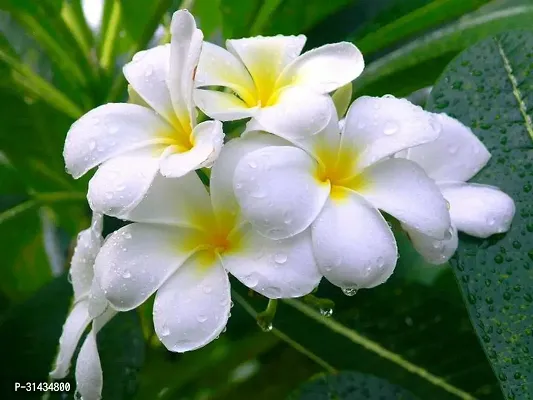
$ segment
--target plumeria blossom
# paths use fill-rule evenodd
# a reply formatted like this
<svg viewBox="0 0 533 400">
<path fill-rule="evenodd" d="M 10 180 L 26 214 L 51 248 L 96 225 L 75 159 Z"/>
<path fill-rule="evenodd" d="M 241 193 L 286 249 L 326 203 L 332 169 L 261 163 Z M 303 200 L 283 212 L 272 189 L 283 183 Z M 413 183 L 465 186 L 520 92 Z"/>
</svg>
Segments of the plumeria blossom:
<svg viewBox="0 0 533 400">
<path fill-rule="evenodd" d="M 228 271 L 247 286 L 269 298 L 298 297 L 311 292 L 318 284 L 321 277 L 313 256 L 310 231 L 306 231 L 287 239 L 271 240 L 259 235 L 241 217 L 232 188 L 233 171 L 242 154 L 262 147 L 285 143 L 281 138 L 263 134 L 252 140 L 236 139 L 225 145 L 212 170 L 209 194 L 196 174 L 192 173 L 178 179 L 156 178 L 148 194 L 126 217 L 134 222 L 113 233 L 106 241 L 96 259 L 95 275 L 107 299 L 116 310 L 125 311 L 135 308 L 156 292 L 153 311 L 155 331 L 164 345 L 171 351 L 184 352 L 201 347 L 213 340 L 222 332 L 228 320 L 231 305 Z"/>
<path fill-rule="evenodd" d="M 313 134 L 324 128 L 329 120 L 328 97 L 323 95 L 337 89 L 358 77 L 364 69 L 364 61 L 361 53 L 353 44 L 345 42 L 325 45 L 300 55 L 306 40 L 305 35 L 293 36 L 278 35 L 273 37 L 254 37 L 226 41 L 227 50 L 210 43 L 204 43 L 196 75 L 196 85 L 199 89 L 195 91 L 196 104 L 206 114 L 212 118 L 223 121 L 236 120 L 251 117 L 266 131 L 283 135 L 304 135 Z M 201 88 L 221 85 L 229 91 L 220 91 Z"/>
<path fill-rule="evenodd" d="M 103 240 L 101 235 L 103 218 L 102 214 L 94 214 L 91 227 L 79 233 L 75 250 L 71 261 L 70 274 L 74 292 L 74 304 L 64 324 L 54 370 L 49 375 L 54 379 L 62 379 L 67 376 L 73 354 L 85 330 L 92 322 L 92 328 L 85 338 L 77 358 L 75 374 L 78 392 L 84 400 L 100 400 L 103 382 L 102 373 L 96 342 L 96 334 L 117 312 L 109 308 L 102 292 L 94 280 L 94 262 Z"/>
<path fill-rule="evenodd" d="M 515 211 L 515 206 L 512 199 L 496 187 L 484 185 L 465 183 L 480 171 L 488 162 L 491 154 L 469 128 L 458 121 L 444 114 L 436 115 L 444 129 L 438 139 L 430 143 L 409 149 L 403 156 L 419 164 L 431 178 L 435 180 L 448 204 L 452 224 L 451 237 L 445 240 L 436 240 L 412 229 L 404 224 L 404 228 L 408 233 L 414 246 L 421 255 L 430 263 L 441 264 L 447 261 L 454 253 L 458 245 L 458 230 L 479 238 L 486 238 L 494 234 L 506 232 L 510 227 Z"/>
<path fill-rule="evenodd" d="M 211 166 L 223 143 L 222 124 L 217 121 L 207 121 L 197 124 L 196 111 L 193 101 L 193 78 L 202 46 L 203 34 L 197 29 L 192 15 L 186 11 L 179 11 L 174 14 L 171 25 L 172 40 L 170 44 L 160 46 L 138 53 L 124 68 L 123 72 L 131 87 L 147 106 L 119 103 L 106 104 L 90 111 L 73 124 L 67 136 L 64 154 L 67 169 L 76 179 L 98 165 L 100 166 L 89 184 L 88 199 L 93 210 L 119 217 L 138 204 L 159 172 L 167 177 L 180 177 L 198 168 Z"/>
<path fill-rule="evenodd" d="M 335 111 L 331 102 L 331 121 L 323 131 L 307 139 L 294 141 L 295 147 L 290 145 L 265 147 L 245 155 L 236 167 L 234 178 L 235 194 L 244 215 L 262 235 L 275 239 L 287 238 L 305 231 L 311 226 L 314 254 L 320 270 L 327 279 L 350 293 L 359 288 L 369 288 L 381 284 L 392 274 L 397 258 L 397 247 L 391 230 L 378 209 L 390 214 L 412 229 L 436 239 L 444 239 L 450 227 L 450 217 L 440 190 L 416 163 L 405 159 L 391 158 L 398 151 L 435 140 L 440 132 L 440 124 L 431 114 L 405 100 L 388 96 L 381 98 L 361 97 L 352 104 L 347 114 L 341 134 Z"/>
</svg>

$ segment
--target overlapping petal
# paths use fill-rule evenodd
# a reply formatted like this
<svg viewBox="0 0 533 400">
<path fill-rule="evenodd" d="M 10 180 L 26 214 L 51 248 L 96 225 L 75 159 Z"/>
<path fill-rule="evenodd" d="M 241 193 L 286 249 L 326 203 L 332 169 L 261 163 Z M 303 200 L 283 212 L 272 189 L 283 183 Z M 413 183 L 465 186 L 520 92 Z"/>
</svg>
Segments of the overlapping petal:
<svg viewBox="0 0 533 400">
<path fill-rule="evenodd" d="M 139 52 L 135 54 L 131 62 L 127 63 L 123 68 L 123 72 L 125 77 L 131 86 L 140 97 L 159 114 L 163 116 L 171 125 L 175 118 L 174 111 L 167 82 L 168 68 L 170 60 L 170 45 L 161 45 L 148 50 Z"/>
<path fill-rule="evenodd" d="M 90 292 L 94 275 L 93 270 L 94 261 L 100 249 L 103 239 L 101 234 L 103 225 L 103 215 L 97 213 L 93 213 L 91 227 L 82 231 L 78 234 L 76 245 L 72 257 L 70 265 L 69 274 L 73 288 L 75 301 L 79 300 L 85 296 Z"/>
<path fill-rule="evenodd" d="M 113 310 L 109 309 L 105 313 L 94 320 L 91 331 L 87 335 L 78 355 L 75 374 L 76 379 L 77 391 L 84 400 L 100 400 L 103 384 L 103 374 L 97 347 L 96 336 L 100 329 L 117 313 Z"/>
<path fill-rule="evenodd" d="M 270 146 L 278 146 L 291 145 L 288 142 L 274 135 L 255 132 L 247 134 L 244 138 L 237 138 L 225 144 L 211 171 L 210 186 L 210 194 L 212 206 L 219 223 L 224 224 L 233 223 L 239 213 L 239 206 L 235 197 L 233 186 L 233 179 L 237 165 L 245 155 L 259 149 Z"/>
<path fill-rule="evenodd" d="M 167 227 L 160 225 L 140 224 L 134 223 L 122 228 L 110 235 L 97 257 L 95 264 L 95 276 L 107 299 L 116 310 L 125 311 L 132 309 L 140 305 L 149 297 L 171 276 L 196 249 L 197 242 L 194 238 L 197 233 L 193 230 L 175 227 Z"/>
<path fill-rule="evenodd" d="M 220 92 L 209 90 L 197 89 L 194 94 L 195 102 L 199 109 L 212 118 L 222 121 L 226 121 L 237 120 L 251 117 L 255 115 L 257 107 L 250 107 L 242 100 L 238 97 L 230 93 Z"/>
<path fill-rule="evenodd" d="M 414 247 L 421 256 L 428 262 L 435 265 L 445 264 L 454 254 L 458 246 L 458 233 L 456 228 L 452 223 L 452 225 L 446 239 L 439 240 L 423 234 L 413 229 L 406 225 L 402 224 L 403 229 L 406 231 Z"/>
<path fill-rule="evenodd" d="M 440 186 L 443 195 L 449 203 L 451 219 L 458 230 L 476 237 L 485 238 L 497 233 L 502 233 L 509 230 L 515 211 L 515 206 L 513 200 L 505 193 L 494 187 L 484 185 L 461 183 L 441 183 Z"/>
<path fill-rule="evenodd" d="M 222 148 L 224 135 L 222 125 L 219 121 L 205 121 L 195 127 L 191 135 L 193 146 L 189 151 L 181 152 L 173 146 L 168 147 L 164 152 L 160 164 L 160 171 L 163 176 L 177 178 L 185 175 L 188 173 L 204 167 L 210 167 Z"/>
<path fill-rule="evenodd" d="M 194 17 L 186 10 L 178 10 L 173 16 L 170 29 L 172 34 L 170 48 L 169 74 L 167 79 L 171 98 L 175 113 L 180 120 L 184 128 L 193 127 L 196 123 L 195 107 L 192 99 L 194 84 L 194 75 L 199 59 L 203 41 L 203 34 L 201 30 L 197 29 Z"/>
<path fill-rule="evenodd" d="M 305 151 L 294 147 L 282 146 L 273 146 L 260 149 L 248 154 L 240 161 L 235 170 L 234 183 L 235 194 L 244 215 L 262 235 L 274 239 L 280 239 L 289 237 L 301 232 L 309 226 L 320 212 L 329 194 L 330 188 L 329 182 L 321 182 L 316 178 L 317 164 Z"/>
<path fill-rule="evenodd" d="M 294 86 L 280 91 L 275 104 L 259 109 L 254 115 L 260 125 L 267 131 L 275 134 L 289 140 L 292 138 L 301 138 L 315 134 L 324 129 L 331 119 L 330 104 L 331 100 L 328 96 L 319 94 L 305 87 Z"/>
<path fill-rule="evenodd" d="M 440 190 L 433 180 L 429 178 L 419 166 L 413 162 L 402 159 L 387 159 L 368 167 L 351 183 L 356 191 L 367 199 L 373 206 L 390 214 L 405 224 L 418 231 L 437 239 L 443 239 L 450 227 L 450 218 L 445 201 Z"/>
<path fill-rule="evenodd" d="M 357 78 L 362 72 L 364 68 L 364 62 L 362 54 L 353 44 L 345 42 L 328 44 L 309 51 L 296 58 L 283 72 L 279 79 L 278 86 L 295 85 L 302 85 L 307 86 L 319 93 L 327 93 L 333 91 Z"/>
<path fill-rule="evenodd" d="M 130 151 L 167 142 L 172 132 L 172 127 L 153 111 L 144 107 L 132 104 L 109 103 L 96 108 L 86 114 L 73 124 L 67 135 L 63 154 L 67 170 L 74 178 L 78 178 L 97 165 L 112 158 Z"/>
<path fill-rule="evenodd" d="M 213 340 L 223 331 L 229 317 L 231 301 L 229 280 L 227 274 L 214 254 L 204 251 L 190 258 L 157 292 L 153 310 L 155 331 L 162 343 L 170 350 L 176 352 L 184 352 L 196 349 L 205 345 Z"/>
<path fill-rule="evenodd" d="M 68 373 L 72 357 L 80 339 L 83 333 L 91 321 L 88 310 L 88 302 L 86 299 L 78 302 L 74 305 L 67 318 L 64 324 L 61 336 L 59 342 L 59 351 L 57 355 L 54 370 L 50 372 L 50 377 L 54 379 L 63 379 Z"/>
<path fill-rule="evenodd" d="M 354 101 L 349 109 L 345 120 L 342 138 L 342 148 L 347 157 L 355 157 L 354 172 L 358 172 L 365 167 L 405 149 L 435 140 L 438 136 L 441 128 L 437 119 L 430 113 L 404 99 L 398 99 L 391 96 L 373 97 L 363 96 Z"/>
<path fill-rule="evenodd" d="M 133 209 L 122 215 L 123 219 L 138 222 L 186 227 L 204 230 L 214 221 L 209 195 L 205 187 L 194 171 L 180 178 L 166 178 L 157 174 L 146 196 Z"/>
<path fill-rule="evenodd" d="M 207 86 L 224 86 L 234 91 L 243 99 L 250 102 L 249 106 L 255 105 L 254 100 L 257 95 L 254 82 L 246 68 L 238 58 L 228 51 L 221 47 L 208 42 L 204 42 L 197 69 L 195 80 L 198 87 Z M 204 111 L 208 115 L 212 117 L 208 112 Z"/>
<path fill-rule="evenodd" d="M 312 235 L 315 257 L 321 272 L 332 283 L 344 289 L 357 289 L 374 287 L 384 282 L 390 277 L 394 270 L 397 258 L 397 249 L 395 239 L 388 225 L 379 212 L 360 196 L 343 188 L 345 192 L 341 200 L 329 199 L 317 219 L 312 226 Z"/>
<path fill-rule="evenodd" d="M 442 127 L 441 133 L 437 139 L 433 141 L 420 146 L 409 149 L 407 154 L 407 158 L 416 162 L 423 168 L 430 177 L 437 181 L 467 181 L 480 171 L 486 164 L 490 158 L 490 154 L 486 148 L 474 134 L 471 129 L 464 125 L 459 121 L 444 114 L 436 114 L 436 118 L 440 123 Z"/>
<path fill-rule="evenodd" d="M 159 157 L 150 149 L 142 149 L 118 156 L 102 163 L 89 183 L 88 194 L 88 202 L 94 211 L 121 218 L 139 203 L 145 196 L 159 170 Z"/>
<path fill-rule="evenodd" d="M 242 237 L 237 250 L 224 253 L 222 257 L 222 263 L 227 270 L 244 284 L 250 288 L 269 298 L 281 298 L 298 297 L 308 294 L 318 285 L 321 277 L 313 255 L 310 229 L 288 239 L 278 240 L 268 239 L 256 233 L 249 224 L 239 233 Z"/>
</svg>

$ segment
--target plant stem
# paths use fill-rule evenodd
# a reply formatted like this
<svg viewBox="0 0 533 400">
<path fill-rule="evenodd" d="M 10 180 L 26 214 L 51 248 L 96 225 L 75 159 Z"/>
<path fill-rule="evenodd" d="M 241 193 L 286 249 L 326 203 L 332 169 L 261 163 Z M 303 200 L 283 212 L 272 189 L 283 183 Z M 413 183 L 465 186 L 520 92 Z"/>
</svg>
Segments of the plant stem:
<svg viewBox="0 0 533 400">
<path fill-rule="evenodd" d="M 313 361 L 319 365 L 325 370 L 330 373 L 336 373 L 337 371 L 335 368 L 315 354 L 298 343 L 293 340 L 278 329 L 274 327 L 270 332 L 288 344 L 296 350 L 306 356 Z M 246 299 L 236 292 L 237 291 L 232 290 L 232 298 L 244 308 L 247 313 L 251 315 L 255 319 L 257 319 L 258 313 L 246 300 Z M 267 308 L 268 311 L 268 305 Z"/>
</svg>

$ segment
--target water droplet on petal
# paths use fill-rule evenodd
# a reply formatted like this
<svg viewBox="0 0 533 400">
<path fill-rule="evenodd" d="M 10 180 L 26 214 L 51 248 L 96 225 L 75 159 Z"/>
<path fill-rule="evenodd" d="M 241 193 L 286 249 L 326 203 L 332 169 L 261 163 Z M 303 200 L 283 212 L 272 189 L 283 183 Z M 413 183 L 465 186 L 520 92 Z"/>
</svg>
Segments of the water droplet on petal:
<svg viewBox="0 0 533 400">
<path fill-rule="evenodd" d="M 358 288 L 354 286 L 355 287 L 348 287 L 342 288 L 343 293 L 348 296 L 353 296 L 357 293 L 358 289 Z"/>
<path fill-rule="evenodd" d="M 395 134 L 399 129 L 398 125 L 396 122 L 392 121 L 389 121 L 385 123 L 385 125 L 383 131 L 384 134 L 389 136 Z"/>
<path fill-rule="evenodd" d="M 274 257 L 274 261 L 279 264 L 284 264 L 287 260 L 288 258 L 286 254 L 282 253 L 277 253 Z"/>
</svg>

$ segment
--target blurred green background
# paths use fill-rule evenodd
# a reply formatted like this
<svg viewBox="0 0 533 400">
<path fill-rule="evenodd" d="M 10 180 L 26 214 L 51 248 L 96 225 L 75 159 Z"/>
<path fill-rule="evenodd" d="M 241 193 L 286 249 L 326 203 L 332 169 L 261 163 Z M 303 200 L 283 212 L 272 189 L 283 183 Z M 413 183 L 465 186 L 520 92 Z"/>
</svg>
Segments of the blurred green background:
<svg viewBox="0 0 533 400">
<path fill-rule="evenodd" d="M 71 123 L 90 109 L 106 102 L 127 101 L 127 86 L 120 69 L 138 50 L 168 42 L 171 13 L 182 7 L 192 11 L 207 40 L 222 45 L 225 39 L 255 35 L 306 34 L 308 49 L 336 41 L 352 41 L 362 50 L 367 65 L 364 74 L 354 82 L 354 97 L 365 94 L 406 96 L 423 105 L 428 91 L 455 55 L 483 38 L 511 29 L 530 29 L 533 24 L 533 0 L 205 0 L 187 1 L 155 0 L 0 0 L 0 284 L 0 352 L 3 365 L 0 381 L 0 399 L 39 398 L 44 394 L 14 393 L 14 381 L 47 381 L 62 325 L 70 305 L 71 290 L 65 275 L 76 234 L 89 225 L 90 215 L 85 196 L 89 175 L 75 182 L 65 171 L 62 156 L 64 139 Z M 104 371 L 104 399 L 249 399 L 260 400 L 283 399 L 316 373 L 350 370 L 378 376 L 424 399 L 460 398 L 366 345 L 376 342 L 421 369 L 480 399 L 502 399 L 499 384 L 477 339 L 450 267 L 429 267 L 411 250 L 406 237 L 398 235 L 401 251 L 397 273 L 388 284 L 347 297 L 324 281 L 316 295 L 335 301 L 333 316 L 343 328 L 363 335 L 363 340 L 340 334 L 286 302 L 279 306 L 272 333 L 259 330 L 254 315 L 265 308 L 267 302 L 233 282 L 237 293 L 227 332 L 207 347 L 184 355 L 168 353 L 157 341 L 152 328 L 150 303 L 114 319 L 98 337 Z M 311 302 L 305 306 L 319 318 L 321 305 Z M 385 388 L 383 398 L 402 398 L 400 393 Z M 106 219 L 106 232 L 114 230 L 119 223 Z M 72 398 L 73 391 L 68 395 L 48 394 L 46 398 Z M 337 399 L 332 397 L 305 397 L 320 399 Z"/>
</svg>

